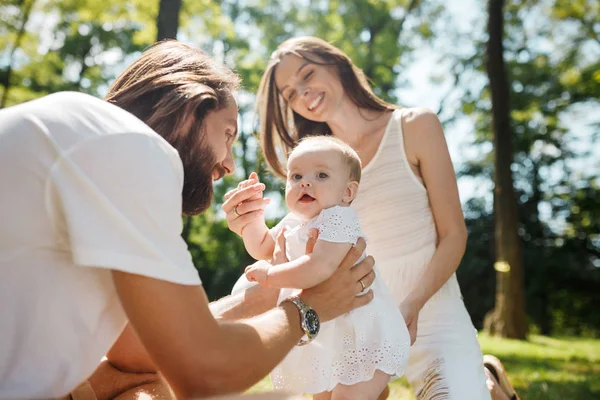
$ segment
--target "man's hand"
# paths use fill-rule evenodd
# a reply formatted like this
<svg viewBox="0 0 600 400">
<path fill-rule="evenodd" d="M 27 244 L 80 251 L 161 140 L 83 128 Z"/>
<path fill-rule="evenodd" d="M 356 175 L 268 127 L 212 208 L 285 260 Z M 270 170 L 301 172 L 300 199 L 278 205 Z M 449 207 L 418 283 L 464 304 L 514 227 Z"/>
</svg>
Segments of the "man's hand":
<svg viewBox="0 0 600 400">
<path fill-rule="evenodd" d="M 374 296 L 370 289 L 366 294 L 356 297 L 363 290 L 360 281 L 361 280 L 367 288 L 373 283 L 375 276 L 373 269 L 374 263 L 374 259 L 370 256 L 366 258 L 358 264 L 354 265 L 361 255 L 366 247 L 365 241 L 361 238 L 354 247 L 352 247 L 334 274 L 327 280 L 312 288 L 303 290 L 301 296 L 305 302 L 318 312 L 321 323 L 335 318 L 370 302 Z"/>
<path fill-rule="evenodd" d="M 309 230 L 307 243 L 305 249 L 305 254 L 311 254 L 313 251 L 315 246 L 318 239 L 319 232 L 317 228 L 313 228 Z"/>
<path fill-rule="evenodd" d="M 256 282 L 260 284 L 265 284 L 267 280 L 268 275 L 268 271 L 270 264 L 264 261 L 259 261 L 245 268 L 245 275 L 248 280 L 252 282 Z"/>
</svg>

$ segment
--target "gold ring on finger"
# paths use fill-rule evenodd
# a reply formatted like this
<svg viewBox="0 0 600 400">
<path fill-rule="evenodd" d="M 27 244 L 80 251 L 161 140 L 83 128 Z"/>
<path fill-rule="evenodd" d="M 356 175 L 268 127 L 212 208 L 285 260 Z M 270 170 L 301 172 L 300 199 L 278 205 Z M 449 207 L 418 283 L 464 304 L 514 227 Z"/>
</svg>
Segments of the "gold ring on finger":
<svg viewBox="0 0 600 400">
<path fill-rule="evenodd" d="M 362 288 L 361 292 L 362 290 L 363 292 L 366 288 L 366 286 L 362 279 L 359 279 L 359 283 L 361 284 Z"/>
<path fill-rule="evenodd" d="M 236 205 L 233 209 L 234 213 L 239 217 L 241 217 L 241 213 L 240 215 L 237 209 L 237 208 L 239 205 L 240 204 Z"/>
</svg>

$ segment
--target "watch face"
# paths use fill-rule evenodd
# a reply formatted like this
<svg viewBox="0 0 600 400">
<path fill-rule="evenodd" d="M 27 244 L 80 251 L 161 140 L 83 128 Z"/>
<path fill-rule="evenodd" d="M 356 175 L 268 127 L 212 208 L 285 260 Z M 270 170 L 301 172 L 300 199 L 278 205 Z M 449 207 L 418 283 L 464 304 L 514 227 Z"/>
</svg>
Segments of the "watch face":
<svg viewBox="0 0 600 400">
<path fill-rule="evenodd" d="M 311 309 L 306 312 L 304 322 L 309 335 L 310 337 L 316 336 L 319 331 L 320 327 L 320 324 L 319 319 L 317 313 L 313 310 Z"/>
</svg>

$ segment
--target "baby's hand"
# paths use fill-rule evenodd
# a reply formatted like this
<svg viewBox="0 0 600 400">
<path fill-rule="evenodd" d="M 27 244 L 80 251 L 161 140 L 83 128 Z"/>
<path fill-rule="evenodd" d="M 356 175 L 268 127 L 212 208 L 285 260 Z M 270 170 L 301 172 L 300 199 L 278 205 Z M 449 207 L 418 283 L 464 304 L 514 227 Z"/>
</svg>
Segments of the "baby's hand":
<svg viewBox="0 0 600 400">
<path fill-rule="evenodd" d="M 263 199 L 263 192 L 265 189 L 265 185 L 259 182 L 257 174 L 254 171 L 247 180 L 243 181 L 234 189 L 225 194 L 224 201 L 222 208 L 224 212 L 230 229 L 241 236 L 246 227 L 250 225 L 261 228 L 264 224 L 264 209 L 271 199 Z"/>
<path fill-rule="evenodd" d="M 262 261 L 258 262 L 245 268 L 245 275 L 248 280 L 252 282 L 256 282 L 260 284 L 264 284 L 266 282 L 270 265 L 269 263 Z"/>
</svg>

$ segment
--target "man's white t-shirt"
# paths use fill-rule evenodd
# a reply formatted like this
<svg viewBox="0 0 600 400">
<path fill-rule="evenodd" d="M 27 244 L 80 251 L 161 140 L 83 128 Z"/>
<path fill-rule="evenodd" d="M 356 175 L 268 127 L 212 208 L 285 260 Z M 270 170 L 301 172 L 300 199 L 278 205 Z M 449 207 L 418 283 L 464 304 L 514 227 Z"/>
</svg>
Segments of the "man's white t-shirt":
<svg viewBox="0 0 600 400">
<path fill-rule="evenodd" d="M 64 396 L 92 373 L 125 326 L 126 319 L 113 285 L 111 270 L 118 270 L 185 285 L 200 285 L 200 280 L 181 234 L 183 168 L 177 151 L 161 137 L 134 116 L 111 104 L 84 94 L 66 92 L 52 95 L 0 111 L 0 399 L 47 398 Z"/>
</svg>

